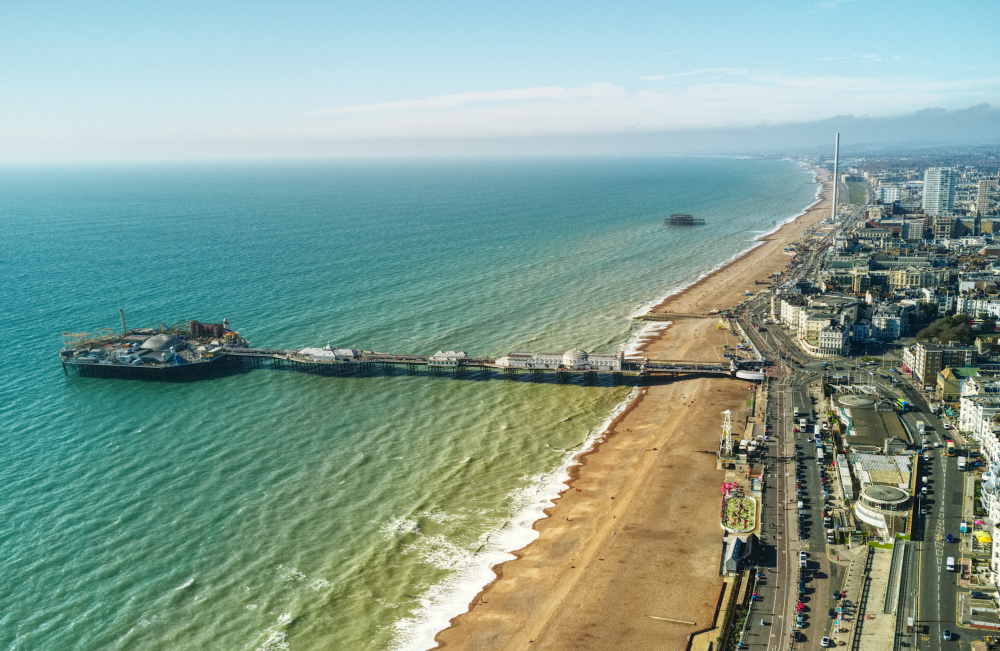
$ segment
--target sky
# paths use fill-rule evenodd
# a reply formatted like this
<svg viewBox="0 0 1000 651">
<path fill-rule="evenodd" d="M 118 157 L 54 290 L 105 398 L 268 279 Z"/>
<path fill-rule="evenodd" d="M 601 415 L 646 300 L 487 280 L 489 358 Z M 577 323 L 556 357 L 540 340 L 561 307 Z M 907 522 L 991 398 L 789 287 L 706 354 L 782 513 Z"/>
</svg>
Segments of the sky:
<svg viewBox="0 0 1000 651">
<path fill-rule="evenodd" d="M 495 139 L 571 138 L 816 121 L 839 115 L 883 117 L 932 108 L 961 109 L 980 104 L 1000 105 L 1000 15 L 991 2 L 862 0 L 724 2 L 606 1 L 456 2 L 367 0 L 363 2 L 48 2 L 5 0 L 0 5 L 0 161 L 258 157 L 364 152 L 359 143 L 376 143 L 380 153 L 393 153 L 392 143 Z"/>
</svg>

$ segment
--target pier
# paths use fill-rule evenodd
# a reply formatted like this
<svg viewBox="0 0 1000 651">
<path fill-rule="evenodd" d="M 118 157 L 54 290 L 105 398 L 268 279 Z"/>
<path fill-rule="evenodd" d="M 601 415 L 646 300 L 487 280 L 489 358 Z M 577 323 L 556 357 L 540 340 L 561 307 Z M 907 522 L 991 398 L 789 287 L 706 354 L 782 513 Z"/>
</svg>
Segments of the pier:
<svg viewBox="0 0 1000 651">
<path fill-rule="evenodd" d="M 446 376 L 463 379 L 547 382 L 598 385 L 645 384 L 683 375 L 723 375 L 755 380 L 765 360 L 724 359 L 712 361 L 652 359 L 646 357 L 590 353 L 575 349 L 560 353 L 516 351 L 500 357 L 470 356 L 461 351 L 438 351 L 431 355 L 384 353 L 368 350 L 328 346 L 294 349 L 254 348 L 224 321 L 220 324 L 182 323 L 169 328 L 129 330 L 118 336 L 108 329 L 94 336 L 84 333 L 66 333 L 66 343 L 60 355 L 64 372 L 93 377 L 178 382 L 205 379 L 262 369 L 293 371 L 316 375 L 340 377 L 410 375 Z"/>
<path fill-rule="evenodd" d="M 588 384 L 596 384 L 599 378 L 610 378 L 614 385 L 654 376 L 676 376 L 682 374 L 717 375 L 734 375 L 738 366 L 728 360 L 721 362 L 678 360 L 657 360 L 619 356 L 600 356 L 617 359 L 618 363 L 600 365 L 547 363 L 565 355 L 538 353 L 515 353 L 501 358 L 481 357 L 467 357 L 460 353 L 425 355 L 402 355 L 353 350 L 350 355 L 329 354 L 325 360 L 294 350 L 286 350 L 226 347 L 224 351 L 227 356 L 242 360 L 245 368 L 266 368 L 298 371 L 316 375 L 337 376 L 414 374 L 445 375 L 478 379 L 539 380 L 547 378 L 561 384 L 575 380 Z M 516 355 L 529 359 L 544 361 L 538 363 L 527 361 L 512 366 L 508 359 Z"/>
</svg>

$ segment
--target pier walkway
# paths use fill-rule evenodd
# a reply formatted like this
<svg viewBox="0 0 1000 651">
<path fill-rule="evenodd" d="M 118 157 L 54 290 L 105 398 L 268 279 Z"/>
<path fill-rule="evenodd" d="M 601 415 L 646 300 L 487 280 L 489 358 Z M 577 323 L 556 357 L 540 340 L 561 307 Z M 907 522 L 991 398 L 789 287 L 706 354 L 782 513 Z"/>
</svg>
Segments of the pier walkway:
<svg viewBox="0 0 1000 651">
<path fill-rule="evenodd" d="M 377 368 L 390 373 L 397 369 L 410 373 L 420 370 L 426 370 L 432 373 L 457 373 L 478 372 L 488 374 L 496 371 L 506 376 L 549 374 L 591 375 L 634 376 L 693 374 L 720 375 L 733 375 L 738 367 L 728 360 L 724 362 L 680 360 L 658 360 L 643 358 L 623 358 L 617 367 L 573 367 L 535 364 L 511 366 L 498 362 L 497 358 L 483 357 L 445 357 L 403 354 L 390 354 L 371 351 L 353 351 L 349 357 L 324 359 L 300 355 L 300 351 L 292 350 L 234 347 L 223 347 L 225 355 L 247 360 L 249 367 L 260 368 L 266 366 L 273 368 L 297 370 L 324 375 L 349 375 Z"/>
</svg>

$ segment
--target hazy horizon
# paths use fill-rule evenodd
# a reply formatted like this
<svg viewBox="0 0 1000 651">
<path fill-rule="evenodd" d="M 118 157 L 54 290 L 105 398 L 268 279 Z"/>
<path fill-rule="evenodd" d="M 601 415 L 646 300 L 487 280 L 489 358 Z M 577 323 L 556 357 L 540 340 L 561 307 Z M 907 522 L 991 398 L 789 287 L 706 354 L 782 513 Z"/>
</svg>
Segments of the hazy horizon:
<svg viewBox="0 0 1000 651">
<path fill-rule="evenodd" d="M 236 4 L 131 6 L 118 3 L 15 5 L 0 26 L 1 79 L 8 101 L 0 105 L 0 162 L 262 159 L 359 156 L 764 153 L 822 146 L 836 129 L 845 132 L 844 146 L 1000 142 L 1000 46 L 978 3 L 885 2 L 874 5 L 859 0 L 775 1 L 762 6 L 733 2 L 674 5 L 643 1 L 582 7 L 566 2 L 475 7 L 442 3 L 408 6 L 382 1 L 352 7 L 306 0 L 275 6 Z"/>
</svg>

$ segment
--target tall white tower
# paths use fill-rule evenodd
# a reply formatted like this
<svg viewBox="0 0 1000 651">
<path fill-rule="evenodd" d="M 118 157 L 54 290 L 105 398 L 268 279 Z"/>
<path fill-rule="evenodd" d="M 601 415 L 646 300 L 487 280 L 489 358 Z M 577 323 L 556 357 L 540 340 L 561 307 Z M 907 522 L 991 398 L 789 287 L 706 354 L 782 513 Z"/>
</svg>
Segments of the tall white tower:
<svg viewBox="0 0 1000 651">
<path fill-rule="evenodd" d="M 835 222 L 837 213 L 838 193 L 838 189 L 839 181 L 838 177 L 839 159 L 839 131 L 836 135 L 835 144 L 835 157 L 833 169 L 833 202 L 831 215 L 831 219 Z"/>
<path fill-rule="evenodd" d="M 950 213 L 953 209 L 954 203 L 956 170 L 952 168 L 929 168 L 925 171 L 922 204 L 924 212 L 929 215 L 940 215 Z"/>
</svg>

